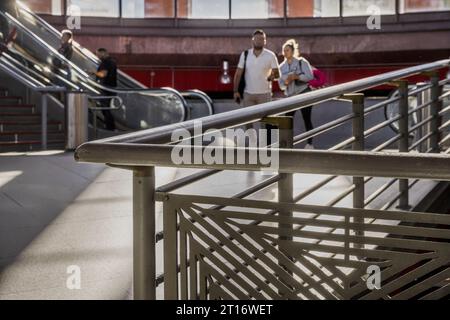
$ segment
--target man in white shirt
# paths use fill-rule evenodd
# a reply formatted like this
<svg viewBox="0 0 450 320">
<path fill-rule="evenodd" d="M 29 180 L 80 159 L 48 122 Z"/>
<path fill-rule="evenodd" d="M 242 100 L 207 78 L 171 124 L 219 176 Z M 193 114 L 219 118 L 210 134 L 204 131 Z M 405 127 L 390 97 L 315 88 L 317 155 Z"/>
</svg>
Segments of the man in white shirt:
<svg viewBox="0 0 450 320">
<path fill-rule="evenodd" d="M 241 54 L 238 66 L 234 79 L 234 99 L 239 105 L 243 99 L 243 106 L 248 107 L 269 102 L 272 100 L 272 82 L 276 80 L 280 77 L 280 71 L 277 57 L 272 51 L 265 49 L 267 38 L 264 30 L 256 30 L 253 34 L 253 48 L 246 51 Z M 271 130 L 273 126 L 269 124 L 262 124 L 262 128 L 267 129 L 267 145 L 271 145 Z M 245 86 L 243 95 L 239 92 L 241 79 L 245 72 Z M 246 125 L 247 131 L 253 125 Z"/>
<path fill-rule="evenodd" d="M 279 66 L 277 57 L 272 51 L 265 49 L 267 41 L 266 34 L 261 30 L 256 30 L 253 35 L 253 48 L 247 51 L 247 59 L 245 51 L 241 54 L 240 59 L 234 80 L 234 99 L 239 103 L 243 100 L 244 107 L 247 107 L 272 101 L 272 82 L 280 77 Z M 244 98 L 239 91 L 239 85 L 245 70 L 245 81 Z"/>
</svg>

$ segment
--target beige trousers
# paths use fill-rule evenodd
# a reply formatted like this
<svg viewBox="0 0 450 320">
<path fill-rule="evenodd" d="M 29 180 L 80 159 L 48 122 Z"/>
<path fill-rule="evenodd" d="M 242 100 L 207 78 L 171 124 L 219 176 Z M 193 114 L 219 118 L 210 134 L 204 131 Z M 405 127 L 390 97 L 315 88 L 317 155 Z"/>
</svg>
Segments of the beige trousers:
<svg viewBox="0 0 450 320">
<path fill-rule="evenodd" d="M 244 93 L 244 98 L 243 103 L 244 107 L 248 107 L 265 103 L 273 101 L 272 100 L 272 93 L 258 94 L 254 94 Z M 268 124 L 260 123 L 260 128 L 269 130 L 273 128 L 272 126 Z M 245 129 L 248 130 L 254 128 L 253 124 L 247 124 Z M 270 133 L 268 133 L 268 137 L 267 139 L 270 145 Z M 255 128 L 257 131 L 258 129 Z"/>
</svg>

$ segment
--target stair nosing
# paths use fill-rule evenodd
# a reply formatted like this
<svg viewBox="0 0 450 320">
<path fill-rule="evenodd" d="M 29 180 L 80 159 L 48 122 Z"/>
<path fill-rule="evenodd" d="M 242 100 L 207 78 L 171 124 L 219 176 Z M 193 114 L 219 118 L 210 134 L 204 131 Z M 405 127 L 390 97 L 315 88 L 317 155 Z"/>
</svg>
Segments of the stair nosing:
<svg viewBox="0 0 450 320">
<path fill-rule="evenodd" d="M 28 131 L 14 132 L 8 131 L 6 132 L 0 132 L 0 136 L 18 135 L 28 135 L 41 134 L 41 131 Z M 63 131 L 49 131 L 46 133 L 51 134 L 65 134 L 65 132 Z"/>
<path fill-rule="evenodd" d="M 37 145 L 42 144 L 42 141 L 37 141 L 34 140 L 30 141 L 26 141 L 8 142 L 4 142 L 0 141 L 0 146 L 4 146 L 23 145 Z M 65 140 L 51 140 L 47 141 L 47 144 L 64 144 L 65 142 Z"/>
</svg>

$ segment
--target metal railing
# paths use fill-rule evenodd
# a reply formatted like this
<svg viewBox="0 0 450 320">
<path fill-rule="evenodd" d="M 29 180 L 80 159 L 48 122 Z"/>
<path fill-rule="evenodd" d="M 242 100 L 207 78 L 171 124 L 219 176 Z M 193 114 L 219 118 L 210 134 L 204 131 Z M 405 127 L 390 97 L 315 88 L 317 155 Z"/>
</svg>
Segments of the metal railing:
<svg viewBox="0 0 450 320">
<path fill-rule="evenodd" d="M 83 144 L 76 152 L 75 159 L 82 162 L 106 163 L 111 166 L 133 171 L 134 279 L 134 299 L 155 299 L 158 287 L 164 284 L 164 298 L 169 299 L 247 298 L 317 299 L 438 298 L 448 295 L 448 276 L 450 227 L 450 216 L 409 211 L 410 190 L 422 180 L 450 181 L 450 168 L 448 122 L 442 124 L 442 119 L 450 110 L 441 106 L 448 93 L 442 93 L 442 88 L 449 80 L 440 80 L 438 70 L 449 66 L 449 59 L 379 75 L 260 105 L 203 118 L 201 122 L 204 134 L 207 130 L 223 130 L 261 121 L 268 122 L 280 129 L 279 143 L 263 150 L 279 153 L 279 168 L 277 173 L 232 196 L 225 197 L 179 194 L 178 190 L 227 171 L 257 171 L 270 168 L 259 156 L 255 164 L 236 161 L 239 152 L 248 159 L 255 148 L 223 147 L 223 151 L 233 154 L 234 163 L 222 164 L 204 162 L 175 164 L 171 158 L 177 141 L 171 141 L 172 133 L 178 129 L 187 130 L 195 139 L 197 121 L 190 121 Z M 320 126 L 309 132 L 294 137 L 292 118 L 281 115 L 333 99 L 344 99 L 352 103 L 352 113 Z M 331 131 L 346 124 L 351 124 L 352 136 L 326 150 L 295 150 L 295 145 Z M 353 176 L 351 186 L 325 204 L 309 206 L 297 203 L 327 185 L 339 176 Z M 155 167 L 167 167 L 203 169 L 194 174 L 156 189 L 155 182 Z M 399 88 L 399 97 L 365 107 L 363 91 L 386 83 Z M 399 115 L 367 129 L 365 122 L 367 116 L 393 102 L 399 102 Z M 371 150 L 366 150 L 365 139 L 397 120 L 400 132 Z M 294 174 L 315 174 L 328 176 L 295 196 L 293 185 Z M 373 265 L 379 267 L 384 280 L 383 289 L 370 292 L 365 285 L 367 267 Z M 278 201 L 253 200 L 248 197 L 277 184 Z M 430 86 L 409 90 L 407 78 L 422 73 L 430 78 Z M 410 110 L 407 97 L 419 94 L 422 90 L 431 90 L 430 99 Z M 398 182 L 398 191 L 379 209 L 371 209 L 370 205 Z M 163 242 L 164 274 L 156 274 L 156 247 Z M 429 116 L 410 128 L 408 116 L 423 110 L 429 111 Z M 156 230 L 156 201 L 163 202 L 163 231 Z M 366 185 L 381 177 L 383 184 L 366 197 Z M 215 147 L 193 146 L 190 150 L 192 158 L 196 152 L 211 152 Z M 410 146 L 410 134 L 422 128 L 423 134 Z M 350 208 L 335 207 L 348 196 L 353 200 Z M 426 144 L 426 153 L 409 152 Z M 397 203 L 398 210 L 390 209 Z"/>
<path fill-rule="evenodd" d="M 15 65 L 9 62 L 2 56 L 0 56 L 0 70 L 14 79 L 20 82 L 28 88 L 32 90 L 41 94 L 41 145 L 43 150 L 47 150 L 48 134 L 48 129 L 47 125 L 48 119 L 48 98 L 50 93 L 66 92 L 67 88 L 56 86 L 49 86 L 37 80 L 28 74 L 20 71 Z"/>
</svg>

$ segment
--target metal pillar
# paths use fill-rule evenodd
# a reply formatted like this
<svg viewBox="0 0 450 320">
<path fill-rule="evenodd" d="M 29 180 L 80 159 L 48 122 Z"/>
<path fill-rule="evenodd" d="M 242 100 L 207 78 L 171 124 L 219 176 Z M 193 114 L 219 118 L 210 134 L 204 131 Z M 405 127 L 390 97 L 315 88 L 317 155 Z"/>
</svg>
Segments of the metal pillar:
<svg viewBox="0 0 450 320">
<path fill-rule="evenodd" d="M 294 146 L 294 133 L 293 129 L 294 119 L 290 116 L 282 116 L 278 117 L 269 117 L 262 120 L 265 123 L 276 127 L 279 131 L 279 149 L 292 149 Z M 294 203 L 293 192 L 293 173 L 279 173 L 278 190 L 278 201 L 281 203 Z M 292 223 L 279 223 L 279 241 L 292 241 L 292 236 L 285 234 L 287 233 L 281 230 L 293 230 L 293 226 Z M 292 210 L 279 210 L 279 218 L 292 218 L 293 214 Z M 287 257 L 292 260 L 292 259 L 281 244 L 278 249 Z M 281 261 L 279 261 L 279 265 L 287 269 Z"/>
<path fill-rule="evenodd" d="M 140 168 L 134 168 L 133 175 L 133 240 L 134 244 L 133 251 L 133 274 L 134 296 L 135 300 L 156 300 L 156 273 L 155 232 L 155 167 L 142 167 Z"/>
<path fill-rule="evenodd" d="M 439 129 L 442 121 L 439 113 L 442 109 L 442 102 L 439 98 L 442 93 L 442 87 L 439 86 L 439 72 L 431 72 L 430 78 L 432 86 L 431 91 L 431 95 L 430 116 L 433 117 L 430 123 L 430 131 L 434 134 L 430 138 L 430 143 L 431 153 L 440 153 L 440 148 L 439 144 L 441 137 Z"/>
<path fill-rule="evenodd" d="M 420 106 L 427 102 L 426 96 L 426 92 L 421 91 L 417 95 L 417 106 Z M 415 141 L 417 141 L 421 139 L 421 138 L 425 136 L 425 132 L 424 127 L 426 126 L 422 126 L 417 129 L 417 130 L 415 134 Z M 417 112 L 417 122 L 419 123 L 423 121 L 423 120 L 427 118 L 424 114 L 424 109 L 423 109 Z M 421 143 L 421 144 L 417 146 L 417 150 L 421 153 L 422 153 L 426 152 L 425 143 Z M 417 83 L 416 86 L 418 89 L 422 89 L 423 87 L 427 86 L 427 83 L 421 82 L 422 83 Z"/>
<path fill-rule="evenodd" d="M 167 194 L 163 206 L 164 240 L 164 300 L 178 300 L 178 263 L 177 254 L 178 250 L 177 241 L 177 213 L 170 200 Z M 192 286 L 196 287 L 193 283 Z"/>
<path fill-rule="evenodd" d="M 98 132 L 97 115 L 98 117 L 97 113 L 97 110 L 93 109 L 92 108 L 93 120 L 94 135 L 94 139 L 97 140 L 98 138 Z"/>
<path fill-rule="evenodd" d="M 48 110 L 48 98 L 46 93 L 42 93 L 41 100 L 41 146 L 42 150 L 47 150 L 47 146 L 48 142 L 47 138 L 48 136 L 47 134 L 48 130 L 47 126 Z"/>
<path fill-rule="evenodd" d="M 293 117 L 288 116 L 284 117 L 270 118 L 276 120 L 272 124 L 276 125 L 279 130 L 279 148 L 284 149 L 292 149 L 294 145 L 293 138 L 294 133 L 293 130 Z M 278 183 L 278 196 L 279 202 L 289 203 L 293 203 L 293 174 L 289 173 L 279 173 L 280 179 Z M 280 217 L 292 217 L 293 215 L 292 211 L 288 211 L 280 210 Z M 292 224 L 280 224 L 280 228 L 292 228 Z M 280 236 L 280 239 L 285 240 L 292 240 L 292 237 Z"/>
<path fill-rule="evenodd" d="M 409 111 L 409 92 L 408 81 L 404 80 L 401 80 L 396 82 L 398 86 L 400 99 L 399 104 L 399 114 L 401 117 L 399 120 L 399 132 L 401 136 L 399 143 L 399 152 L 404 153 L 409 153 L 409 117 L 408 113 Z M 411 208 L 409 205 L 409 179 L 399 179 L 399 189 L 400 195 L 398 208 L 403 210 L 407 210 Z"/>
<path fill-rule="evenodd" d="M 353 151 L 365 151 L 365 138 L 364 134 L 365 128 L 365 116 L 364 109 L 365 99 L 364 94 L 354 93 L 356 94 L 350 94 L 344 95 L 344 99 L 350 100 L 352 103 L 352 111 L 354 115 L 354 118 L 352 122 L 352 133 L 355 140 L 352 146 Z M 364 209 L 365 205 L 365 186 L 364 177 L 353 177 L 354 190 L 353 193 L 353 208 L 358 209 Z M 363 224 L 365 219 L 358 217 L 353 217 L 354 222 Z M 355 231 L 355 235 L 360 236 L 364 236 L 364 231 Z M 346 235 L 349 236 L 349 228 L 346 228 Z M 362 248 L 363 246 L 355 244 L 355 247 Z M 349 223 L 348 218 L 346 218 L 346 222 Z M 348 255 L 346 255 L 347 259 Z"/>
</svg>

